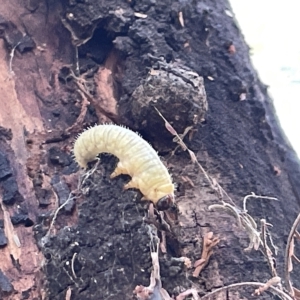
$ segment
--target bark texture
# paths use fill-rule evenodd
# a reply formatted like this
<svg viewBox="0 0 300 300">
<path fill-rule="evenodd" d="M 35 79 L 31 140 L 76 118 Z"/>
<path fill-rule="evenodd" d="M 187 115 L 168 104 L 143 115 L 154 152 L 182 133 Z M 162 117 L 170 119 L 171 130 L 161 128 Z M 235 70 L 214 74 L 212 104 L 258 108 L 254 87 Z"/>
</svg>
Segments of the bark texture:
<svg viewBox="0 0 300 300">
<path fill-rule="evenodd" d="M 244 252 L 249 242 L 247 234 L 237 226 L 236 220 L 224 211 L 208 211 L 210 204 L 220 204 L 218 193 L 210 187 L 204 175 L 181 148 L 173 152 L 176 146 L 170 133 L 154 107 L 158 109 L 180 134 L 191 127 L 184 140 L 206 171 L 219 183 L 238 206 L 242 208 L 242 198 L 251 193 L 276 197 L 280 201 L 262 200 L 248 200 L 248 212 L 258 221 L 264 219 L 273 224 L 272 237 L 279 250 L 276 260 L 279 276 L 283 275 L 283 259 L 285 246 L 290 228 L 299 211 L 300 175 L 299 161 L 281 130 L 265 85 L 261 83 L 250 61 L 249 52 L 227 1 L 195 0 L 180 1 L 118 0 L 105 1 L 83 0 L 55 1 L 39 0 L 1 2 L 0 13 L 0 180 L 1 189 L 0 240 L 0 299 L 133 299 L 132 292 L 136 285 L 148 285 L 152 266 L 149 247 L 153 233 L 147 219 L 147 203 L 141 201 L 140 191 L 121 189 L 130 177 L 123 175 L 115 179 L 109 178 L 117 162 L 116 158 L 102 154 L 101 162 L 96 170 L 76 192 L 80 173 L 71 156 L 71 148 L 76 135 L 90 125 L 103 122 L 113 122 L 127 126 L 137 131 L 154 146 L 166 163 L 177 185 L 176 200 L 178 207 L 171 234 L 167 234 L 167 254 L 160 254 L 161 272 L 163 287 L 173 296 L 192 286 L 202 295 L 224 285 L 245 281 L 266 282 L 271 276 L 266 260 L 260 251 Z M 209 263 L 197 278 L 192 277 L 193 270 L 187 268 L 179 257 L 186 256 L 193 262 L 201 257 L 202 239 L 210 231 L 220 238 Z M 249 299 L 253 289 L 241 288 L 218 294 L 215 299 Z M 296 269 L 293 274 L 296 287 L 299 274 Z M 66 205 L 55 215 L 56 209 L 67 201 Z M 271 299 L 270 294 L 266 293 L 260 298 Z"/>
</svg>

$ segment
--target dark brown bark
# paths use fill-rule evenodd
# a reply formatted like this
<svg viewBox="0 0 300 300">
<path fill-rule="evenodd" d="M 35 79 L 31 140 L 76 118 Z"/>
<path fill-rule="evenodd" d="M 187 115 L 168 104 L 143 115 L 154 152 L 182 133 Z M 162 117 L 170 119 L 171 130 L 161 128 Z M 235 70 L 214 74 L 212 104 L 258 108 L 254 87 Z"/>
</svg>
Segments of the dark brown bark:
<svg viewBox="0 0 300 300">
<path fill-rule="evenodd" d="M 154 105 L 181 135 L 190 125 L 192 129 L 183 139 L 209 175 L 222 186 L 238 207 L 242 207 L 243 198 L 252 192 L 258 195 L 277 197 L 279 201 L 256 199 L 248 201 L 248 211 L 259 224 L 262 218 L 273 224 L 272 237 L 279 250 L 276 260 L 278 276 L 283 276 L 283 261 L 285 247 L 290 228 L 299 211 L 299 187 L 300 171 L 298 159 L 281 130 L 266 88 L 260 81 L 250 62 L 247 46 L 234 19 L 229 16 L 230 7 L 227 1 L 120 1 L 74 1 L 12 1 L 2 3 L 0 9 L 0 106 L 0 181 L 2 196 L 1 226 L 0 294 L 2 299 L 66 299 L 71 292 L 71 299 L 132 299 L 135 285 L 148 285 L 151 271 L 149 221 L 146 217 L 148 203 L 143 202 L 138 191 L 123 191 L 122 187 L 129 178 L 124 175 L 112 180 L 108 177 L 117 162 L 115 158 L 102 155 L 97 171 L 93 173 L 79 192 L 77 186 L 80 171 L 70 156 L 74 137 L 89 125 L 112 121 L 136 130 L 153 145 L 167 164 L 177 186 L 176 197 L 178 222 L 167 235 L 167 254 L 160 253 L 161 272 L 163 287 L 172 295 L 177 295 L 183 290 L 194 286 L 201 296 L 218 287 L 244 281 L 266 282 L 272 277 L 267 262 L 260 251 L 244 252 L 249 240 L 246 232 L 238 228 L 236 220 L 224 211 L 208 211 L 211 204 L 221 204 L 218 192 L 210 186 L 205 176 L 181 148 L 170 155 L 176 146 L 173 137 L 156 111 Z M 186 256 L 194 262 L 200 259 L 202 251 L 202 238 L 209 232 L 220 238 L 207 265 L 196 279 L 192 277 L 193 269 L 186 269 L 179 257 Z M 216 299 L 248 299 L 254 288 L 241 288 L 218 294 Z M 75 197 L 58 212 L 54 226 L 51 226 L 55 210 L 68 199 L 70 194 Z M 299 285 L 296 269 L 293 274 L 295 286 Z M 271 296 L 266 292 L 262 297 L 268 300 Z M 209 109 L 206 113 L 206 96 Z"/>
</svg>

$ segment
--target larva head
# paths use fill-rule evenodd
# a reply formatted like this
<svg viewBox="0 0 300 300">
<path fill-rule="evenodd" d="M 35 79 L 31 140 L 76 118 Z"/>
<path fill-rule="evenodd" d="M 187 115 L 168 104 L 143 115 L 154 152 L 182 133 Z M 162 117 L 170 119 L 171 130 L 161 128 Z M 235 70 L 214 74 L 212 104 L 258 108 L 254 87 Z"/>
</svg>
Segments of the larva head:
<svg viewBox="0 0 300 300">
<path fill-rule="evenodd" d="M 168 209 L 174 205 L 174 194 L 169 194 L 159 199 L 156 204 L 157 209 L 161 211 L 163 210 L 167 210 Z"/>
<path fill-rule="evenodd" d="M 163 184 L 158 184 L 157 186 L 153 187 L 153 186 L 149 189 L 145 191 L 143 191 L 140 186 L 140 188 L 146 199 L 150 200 L 154 203 L 158 210 L 165 210 L 172 206 L 173 203 L 174 205 L 174 183 L 173 185 L 171 181 L 168 182 Z"/>
</svg>

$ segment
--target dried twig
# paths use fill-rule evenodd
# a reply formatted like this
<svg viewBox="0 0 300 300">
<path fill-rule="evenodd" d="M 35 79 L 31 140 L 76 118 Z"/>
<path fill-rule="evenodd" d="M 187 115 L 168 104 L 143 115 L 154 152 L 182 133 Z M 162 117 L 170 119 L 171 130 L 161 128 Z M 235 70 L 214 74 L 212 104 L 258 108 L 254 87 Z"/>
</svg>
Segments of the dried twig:
<svg viewBox="0 0 300 300">
<path fill-rule="evenodd" d="M 222 204 L 213 204 L 208 207 L 208 210 L 222 210 L 236 218 L 238 225 L 239 228 L 243 228 L 242 224 L 241 217 L 242 212 L 241 209 L 228 203 L 222 201 Z"/>
<path fill-rule="evenodd" d="M 46 242 L 48 239 L 50 235 L 56 221 L 59 211 L 64 207 L 71 201 L 78 198 L 81 193 L 83 182 L 88 178 L 86 177 L 85 176 L 83 181 L 82 178 L 79 178 L 77 188 L 76 190 L 70 192 L 68 197 L 66 201 L 55 210 L 53 217 L 48 230 L 46 234 L 42 239 L 42 243 Z"/>
<path fill-rule="evenodd" d="M 9 73 L 13 75 L 14 75 L 13 69 L 12 68 L 12 64 L 15 52 L 16 49 L 21 42 L 20 40 L 11 50 L 10 54 L 9 67 Z"/>
<path fill-rule="evenodd" d="M 87 99 L 84 93 L 80 90 L 78 92 L 80 93 L 82 100 L 81 106 L 81 110 L 79 116 L 78 116 L 76 121 L 73 125 L 66 129 L 67 134 L 68 133 L 71 132 L 78 127 L 80 129 L 82 128 L 82 124 L 86 115 L 87 109 L 90 103 Z"/>
<path fill-rule="evenodd" d="M 153 269 L 151 273 L 150 280 L 150 285 L 147 287 L 142 286 L 144 285 L 140 285 L 136 286 L 133 292 L 135 293 L 138 299 L 142 300 L 146 300 L 150 299 L 150 296 L 155 293 L 159 296 L 160 294 L 160 290 L 162 286 L 160 276 L 160 269 L 158 256 L 160 240 L 157 236 L 156 231 L 153 227 L 149 226 L 149 233 L 151 240 L 150 246 L 151 250 L 151 254 Z M 153 233 L 153 228 L 155 231 L 154 235 Z"/>
<path fill-rule="evenodd" d="M 209 176 L 202 166 L 198 161 L 194 152 L 188 148 L 186 144 L 184 143 L 182 138 L 156 107 L 154 105 L 154 108 L 157 112 L 160 117 L 164 120 L 166 129 L 173 135 L 176 137 L 172 140 L 175 142 L 179 145 L 180 145 L 183 150 L 184 151 L 188 151 L 189 154 L 192 162 L 197 164 L 201 171 L 202 172 L 209 183 L 212 189 L 216 190 L 218 193 L 221 200 L 222 196 L 222 192 L 226 195 L 230 202 L 234 205 L 234 203 L 232 199 L 231 198 L 221 186 Z M 185 135 L 190 129 L 188 126 L 188 130 L 185 130 Z"/>
<path fill-rule="evenodd" d="M 173 300 L 166 290 L 162 288 L 162 284 L 160 276 L 159 254 L 159 247 L 160 241 L 157 235 L 156 229 L 150 226 L 149 227 L 149 233 L 151 240 L 150 246 L 151 250 L 151 254 L 153 269 L 151 273 L 150 280 L 150 285 L 147 287 L 140 285 L 136 286 L 133 292 L 134 292 L 139 300 L 161 299 L 162 300 Z M 194 289 L 189 289 L 182 293 L 177 296 L 175 300 L 184 300 L 187 296 L 192 295 L 194 300 L 198 300 L 199 299 L 197 291 Z"/>
<path fill-rule="evenodd" d="M 243 208 L 244 212 L 247 212 L 246 203 L 249 198 L 253 198 L 257 199 L 261 198 L 262 199 L 274 200 L 278 201 L 278 199 L 274 197 L 264 196 L 254 195 L 256 194 L 252 193 L 251 194 L 244 197 L 243 204 Z"/>
<path fill-rule="evenodd" d="M 73 196 L 73 192 L 70 192 L 68 199 L 61 205 L 57 208 L 55 212 L 50 225 L 47 233 L 45 236 L 48 236 L 51 232 L 51 231 L 54 226 L 55 222 L 57 218 L 57 216 L 60 210 L 64 207 L 71 201 L 77 198 L 77 196 Z"/>
<path fill-rule="evenodd" d="M 74 267 L 75 259 L 77 255 L 77 253 L 75 252 L 72 257 L 71 263 L 71 267 L 72 273 L 75 279 L 77 278 Z"/>
<path fill-rule="evenodd" d="M 82 190 L 82 188 L 80 187 L 84 186 L 87 180 L 91 175 L 95 173 L 100 163 L 100 159 L 99 158 L 95 158 L 96 162 L 93 167 L 89 170 L 83 173 L 80 179 L 79 180 L 78 186 L 78 190 Z M 85 191 L 82 192 L 85 193 Z"/>
<path fill-rule="evenodd" d="M 223 291 L 228 291 L 228 290 L 233 288 L 247 286 L 251 286 L 264 287 L 265 285 L 264 283 L 256 282 L 242 282 L 240 283 L 236 283 L 226 286 L 219 288 L 201 297 L 201 300 L 208 299 L 212 298 L 210 297 L 212 296 L 219 293 Z M 273 293 L 286 300 L 294 300 L 293 298 L 288 295 L 288 294 L 275 287 L 271 285 L 270 287 L 269 285 L 269 291 Z"/>
<path fill-rule="evenodd" d="M 292 258 L 294 251 L 294 239 L 297 228 L 300 224 L 300 213 L 299 213 L 291 228 L 288 238 L 287 243 L 285 254 L 285 281 L 286 287 L 289 293 L 293 296 L 295 295 L 295 287 L 294 289 L 290 280 L 290 271 L 291 273 L 293 267 L 292 264 Z"/>
<path fill-rule="evenodd" d="M 230 204 L 223 201 L 222 200 L 222 204 L 214 204 L 209 206 L 209 210 L 220 209 L 225 211 L 229 214 L 235 217 L 238 223 L 239 228 L 244 229 L 248 234 L 250 242 L 248 247 L 243 250 L 248 251 L 253 249 L 258 250 L 260 245 L 263 245 L 264 250 L 263 252 L 266 256 L 269 262 L 271 261 L 269 256 L 271 252 L 270 248 L 267 246 L 266 237 L 268 232 L 269 236 L 269 239 L 273 248 L 277 253 L 277 248 L 274 244 L 271 236 L 268 231 L 267 226 L 273 226 L 265 222 L 261 224 L 265 227 L 262 227 L 260 233 L 257 229 L 257 224 L 250 214 L 246 213 L 248 212 L 246 205 L 247 201 L 250 197 L 257 199 L 261 198 L 262 199 L 277 200 L 277 198 L 272 197 L 255 195 L 253 192 L 252 194 L 245 196 L 243 200 L 243 210 L 235 205 L 234 206 Z M 272 276 L 276 276 L 275 269 L 270 266 L 273 264 L 269 263 L 272 274 Z M 265 244 L 264 246 L 261 237 L 262 233 L 264 236 Z M 273 256 L 272 259 L 273 262 Z"/>
<path fill-rule="evenodd" d="M 272 252 L 267 244 L 266 236 L 267 228 L 267 224 L 265 219 L 262 219 L 261 222 L 261 235 L 262 239 L 263 251 L 264 254 L 267 259 L 268 264 L 272 274 L 273 278 L 275 278 L 277 277 L 277 273 L 274 265 L 275 259 Z"/>
<path fill-rule="evenodd" d="M 300 263 L 300 260 L 294 253 L 293 258 L 297 263 Z"/>
<path fill-rule="evenodd" d="M 195 261 L 194 265 L 195 269 L 193 273 L 194 278 L 195 277 L 198 277 L 200 273 L 208 263 L 210 258 L 213 253 L 213 249 L 219 242 L 220 241 L 219 238 L 215 237 L 213 237 L 213 232 L 208 232 L 210 233 L 205 234 L 203 238 L 202 252 L 201 257 L 199 260 Z"/>
<path fill-rule="evenodd" d="M 221 206 L 221 204 L 216 204 L 210 205 L 208 209 L 211 210 L 216 209 L 220 209 L 224 210 L 229 214 L 235 217 L 238 223 L 238 226 L 246 231 L 249 237 L 249 246 L 243 250 L 248 251 L 249 251 L 253 249 L 258 250 L 260 243 L 261 245 L 260 233 L 257 229 L 257 225 L 253 218 L 247 213 L 243 211 L 239 208 L 236 206 L 232 206 L 231 204 L 224 202 L 223 201 Z"/>
</svg>

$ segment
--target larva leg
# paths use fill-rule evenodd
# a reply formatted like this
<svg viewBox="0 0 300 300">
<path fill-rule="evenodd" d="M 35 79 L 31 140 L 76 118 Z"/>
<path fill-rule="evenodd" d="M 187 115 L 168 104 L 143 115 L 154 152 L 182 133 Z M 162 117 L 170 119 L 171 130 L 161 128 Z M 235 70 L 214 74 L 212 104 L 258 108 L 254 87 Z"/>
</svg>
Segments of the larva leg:
<svg viewBox="0 0 300 300">
<path fill-rule="evenodd" d="M 131 181 L 129 181 L 126 185 L 125 183 L 124 188 L 125 190 L 131 188 L 139 189 L 138 181 L 133 177 Z"/>
<path fill-rule="evenodd" d="M 118 162 L 117 166 L 113 173 L 110 176 L 110 178 L 113 178 L 122 174 L 128 174 L 128 172 L 124 166 L 123 166 L 121 162 Z"/>
</svg>

